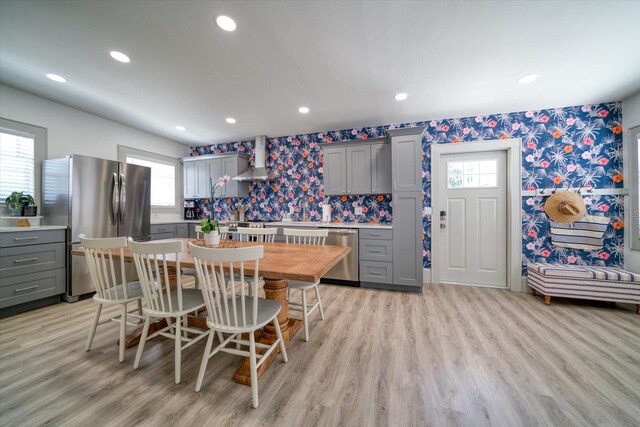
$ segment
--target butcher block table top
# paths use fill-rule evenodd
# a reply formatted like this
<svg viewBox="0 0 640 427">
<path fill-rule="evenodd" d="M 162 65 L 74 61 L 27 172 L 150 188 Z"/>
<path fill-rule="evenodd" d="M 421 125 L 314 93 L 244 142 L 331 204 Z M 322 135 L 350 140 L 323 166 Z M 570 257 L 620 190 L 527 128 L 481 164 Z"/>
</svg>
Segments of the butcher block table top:
<svg viewBox="0 0 640 427">
<path fill-rule="evenodd" d="M 316 282 L 350 252 L 352 248 L 345 246 L 317 245 L 304 245 L 281 243 L 244 242 L 229 240 L 224 240 L 218 245 L 211 248 L 235 248 L 257 246 L 264 246 L 264 256 L 259 263 L 259 276 L 272 279 L 280 279 L 310 282 Z M 171 239 L 175 240 L 183 240 L 185 244 L 185 251 L 179 254 L 180 268 L 195 268 L 192 257 L 187 248 L 187 241 L 197 244 L 201 244 L 198 240 L 188 239 Z M 133 262 L 133 255 L 128 247 L 124 249 L 124 261 Z M 245 275 L 253 276 L 253 263 L 245 263 Z M 82 248 L 72 250 L 72 255 L 85 256 Z M 167 257 L 170 265 L 176 265 L 174 257 Z"/>
</svg>

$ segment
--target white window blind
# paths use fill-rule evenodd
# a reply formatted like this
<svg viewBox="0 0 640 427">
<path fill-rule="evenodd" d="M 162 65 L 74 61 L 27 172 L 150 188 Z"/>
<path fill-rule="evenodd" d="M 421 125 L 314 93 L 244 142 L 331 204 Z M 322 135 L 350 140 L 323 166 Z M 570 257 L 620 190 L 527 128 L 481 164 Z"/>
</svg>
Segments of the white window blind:
<svg viewBox="0 0 640 427">
<path fill-rule="evenodd" d="M 176 183 L 176 169 L 174 164 L 169 164 L 157 161 L 126 155 L 126 162 L 132 164 L 144 166 L 151 168 L 151 206 L 170 208 L 170 207 L 176 207 L 176 193 L 175 189 Z"/>
<path fill-rule="evenodd" d="M 0 131 L 0 202 L 4 203 L 5 198 L 10 195 L 13 191 L 22 191 L 31 195 L 35 195 L 35 142 L 33 137 L 22 136 Z"/>
</svg>

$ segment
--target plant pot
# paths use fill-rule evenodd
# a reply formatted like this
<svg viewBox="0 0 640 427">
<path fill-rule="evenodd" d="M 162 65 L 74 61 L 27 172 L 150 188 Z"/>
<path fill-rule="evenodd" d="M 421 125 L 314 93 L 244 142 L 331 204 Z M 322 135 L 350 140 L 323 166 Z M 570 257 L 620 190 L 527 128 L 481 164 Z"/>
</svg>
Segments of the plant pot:
<svg viewBox="0 0 640 427">
<path fill-rule="evenodd" d="M 25 207 L 21 206 L 17 208 L 13 208 L 9 206 L 8 207 L 10 214 L 10 216 L 17 217 L 18 217 L 22 216 L 23 210 L 23 208 Z"/>
<path fill-rule="evenodd" d="M 205 244 L 208 246 L 214 246 L 219 244 L 220 242 L 220 234 L 218 230 L 215 230 L 205 235 Z"/>
<path fill-rule="evenodd" d="M 23 215 L 28 217 L 37 216 L 37 206 L 33 205 L 28 205 L 30 206 L 24 206 L 23 209 Z"/>
</svg>

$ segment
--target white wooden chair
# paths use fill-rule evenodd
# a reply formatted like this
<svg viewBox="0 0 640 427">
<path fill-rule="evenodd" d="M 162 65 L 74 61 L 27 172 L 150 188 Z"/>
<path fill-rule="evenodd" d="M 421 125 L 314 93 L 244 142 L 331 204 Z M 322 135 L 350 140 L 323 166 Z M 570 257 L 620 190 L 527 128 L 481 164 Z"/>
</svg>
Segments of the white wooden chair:
<svg viewBox="0 0 640 427">
<path fill-rule="evenodd" d="M 237 230 L 239 237 L 239 241 L 253 241 L 260 242 L 273 243 L 277 232 L 277 228 L 260 228 L 242 227 L 238 227 Z"/>
<path fill-rule="evenodd" d="M 318 307 L 321 319 L 325 320 L 319 290 L 319 281 L 313 283 L 290 280 L 288 282 L 289 286 L 288 293 L 293 289 L 297 289 L 301 291 L 302 297 L 302 304 L 293 303 L 289 303 L 289 309 L 302 312 L 304 325 L 305 341 L 309 341 L 308 322 L 308 316 Z M 328 229 L 313 230 L 299 229 L 289 229 L 285 228 L 283 231 L 286 238 L 287 243 L 295 244 L 324 245 L 328 234 Z M 309 310 L 307 307 L 307 298 L 306 291 L 314 288 L 316 297 L 316 302 Z"/>
<path fill-rule="evenodd" d="M 221 234 L 220 241 L 227 240 L 229 235 L 229 227 L 220 227 L 220 236 Z M 197 275 L 195 269 L 189 268 L 183 268 L 182 273 L 183 275 L 196 277 Z M 201 230 L 201 226 L 195 226 L 196 239 L 200 240 L 204 240 L 205 237 Z M 195 285 L 199 289 L 199 284 L 197 280 Z"/>
<path fill-rule="evenodd" d="M 281 309 L 279 302 L 258 297 L 258 279 L 259 261 L 263 256 L 264 250 L 263 246 L 221 249 L 199 247 L 189 242 L 189 249 L 193 257 L 208 313 L 207 324 L 212 331 L 207 342 L 202 360 L 195 390 L 200 391 L 209 358 L 220 351 L 242 356 L 249 357 L 253 407 L 257 408 L 259 404 L 258 395 L 257 370 L 279 345 L 284 361 L 288 361 L 286 351 L 277 316 Z M 277 338 L 272 345 L 256 343 L 254 332 L 273 322 Z M 253 263 L 253 269 L 256 277 L 245 280 L 245 263 Z M 212 350 L 214 331 L 218 334 L 219 344 Z M 256 348 L 264 349 L 264 353 L 257 355 Z M 244 286 L 252 288 L 251 297 Z M 249 341 L 242 338 L 242 334 L 248 334 Z M 229 283 L 224 281 L 225 276 L 230 278 Z M 229 344 L 235 344 L 235 348 L 230 348 Z"/>
<path fill-rule="evenodd" d="M 137 326 L 127 321 L 128 314 L 142 320 L 142 292 L 139 281 L 127 282 L 125 275 L 124 249 L 127 245 L 126 237 L 108 238 L 88 238 L 83 234 L 79 234 L 80 241 L 85 253 L 90 276 L 96 292 L 93 298 L 97 305 L 90 331 L 84 351 L 90 351 L 97 326 L 110 321 L 120 322 L 119 355 L 119 361 L 124 362 L 126 328 L 127 324 Z M 103 305 L 122 305 L 121 313 L 117 316 L 99 321 Z M 139 316 L 127 312 L 127 305 L 137 301 Z M 115 266 L 113 257 L 114 253 L 120 256 L 120 274 L 116 274 Z"/>
<path fill-rule="evenodd" d="M 175 384 L 180 383 L 181 375 L 181 352 L 209 334 L 209 330 L 204 331 L 188 327 L 187 315 L 201 309 L 205 306 L 202 294 L 198 289 L 182 289 L 179 255 L 183 250 L 183 241 L 179 240 L 152 242 L 134 242 L 129 238 L 129 245 L 133 254 L 146 305 L 142 308 L 145 321 L 134 364 L 134 369 L 138 368 L 146 341 L 159 336 L 163 336 L 175 340 Z M 148 336 L 150 324 L 153 318 L 160 319 L 166 319 L 168 326 Z M 175 275 L 175 286 L 172 285 L 168 263 L 170 259 L 176 260 Z M 171 319 L 175 317 L 175 324 Z M 190 333 L 196 336 L 189 337 Z"/>
</svg>

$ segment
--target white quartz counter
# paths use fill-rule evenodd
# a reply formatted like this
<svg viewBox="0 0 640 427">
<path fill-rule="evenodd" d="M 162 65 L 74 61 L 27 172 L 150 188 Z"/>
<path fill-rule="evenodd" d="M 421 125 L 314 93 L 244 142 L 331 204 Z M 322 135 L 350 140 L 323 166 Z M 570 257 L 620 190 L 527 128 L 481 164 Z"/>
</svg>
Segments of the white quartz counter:
<svg viewBox="0 0 640 427">
<path fill-rule="evenodd" d="M 21 227 L 11 226 L 4 226 L 0 227 L 0 232 L 11 232 L 32 231 L 53 230 L 66 229 L 66 226 L 52 225 L 42 225 L 38 226 Z"/>
<path fill-rule="evenodd" d="M 171 224 L 190 223 L 198 224 L 202 221 L 200 220 L 182 220 L 160 219 L 153 219 L 153 217 L 150 221 L 150 224 L 153 225 Z"/>
<path fill-rule="evenodd" d="M 382 224 L 360 223 L 340 223 L 304 222 L 297 221 L 287 222 L 266 222 L 265 225 L 268 226 L 299 227 L 312 227 L 335 228 L 354 228 L 363 229 L 367 228 L 380 229 L 392 229 L 392 224 Z"/>
</svg>

